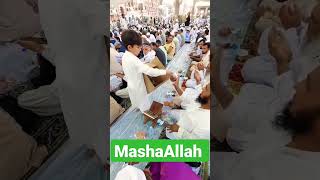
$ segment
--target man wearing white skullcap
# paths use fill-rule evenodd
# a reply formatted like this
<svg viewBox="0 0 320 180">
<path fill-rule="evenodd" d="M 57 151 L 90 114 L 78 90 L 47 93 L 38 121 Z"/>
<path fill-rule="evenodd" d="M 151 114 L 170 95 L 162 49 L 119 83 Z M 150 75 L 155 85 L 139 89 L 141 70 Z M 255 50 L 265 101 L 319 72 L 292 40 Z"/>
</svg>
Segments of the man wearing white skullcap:
<svg viewBox="0 0 320 180">
<path fill-rule="evenodd" d="M 320 117 L 320 105 L 319 101 L 320 95 L 320 88 L 319 84 L 320 78 L 320 66 L 313 66 L 308 73 L 306 72 L 306 78 L 297 83 L 295 96 L 292 100 L 274 122 L 277 127 L 283 130 L 290 135 L 292 139 L 289 142 L 279 146 L 271 148 L 262 147 L 253 151 L 249 151 L 245 154 L 241 154 L 240 159 L 237 163 L 233 164 L 233 169 L 229 171 L 227 180 L 243 179 L 260 180 L 265 180 L 269 179 L 278 180 L 288 179 L 292 180 L 309 179 L 320 179 L 320 173 L 317 168 L 317 164 L 320 159 L 319 129 Z"/>
<path fill-rule="evenodd" d="M 186 110 L 182 112 L 180 117 L 179 118 L 177 123 L 168 126 L 167 128 L 167 132 L 166 133 L 168 138 L 173 139 L 210 139 L 210 110 L 211 94 L 210 83 L 203 88 L 201 93 L 200 94 L 197 99 L 197 102 L 201 104 L 199 108 L 194 108 L 190 111 Z"/>
<path fill-rule="evenodd" d="M 127 166 L 120 171 L 118 173 L 115 178 L 115 180 L 146 180 L 146 177 L 143 171 L 133 166 L 129 165 Z"/>
</svg>

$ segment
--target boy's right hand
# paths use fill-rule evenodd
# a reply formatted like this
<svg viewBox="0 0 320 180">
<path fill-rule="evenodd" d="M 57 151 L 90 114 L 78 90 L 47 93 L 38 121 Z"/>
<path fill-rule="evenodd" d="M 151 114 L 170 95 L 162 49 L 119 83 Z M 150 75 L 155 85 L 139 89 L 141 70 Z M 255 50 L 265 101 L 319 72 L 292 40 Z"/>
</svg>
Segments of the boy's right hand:
<svg viewBox="0 0 320 180">
<path fill-rule="evenodd" d="M 147 169 L 143 170 L 143 171 L 146 177 L 146 180 L 152 180 L 152 174 L 150 170 L 148 169 Z"/>
<path fill-rule="evenodd" d="M 198 70 L 204 70 L 205 68 L 203 62 L 199 62 L 197 65 Z"/>
<path fill-rule="evenodd" d="M 174 82 L 179 78 L 174 74 L 173 73 L 170 77 L 170 81 L 173 82 Z"/>
<path fill-rule="evenodd" d="M 173 107 L 174 105 L 174 103 L 172 102 L 165 101 L 164 104 L 164 106 Z"/>
<path fill-rule="evenodd" d="M 173 82 L 173 86 L 176 88 L 180 87 L 179 86 L 179 78 L 175 78 L 177 79 Z"/>
<path fill-rule="evenodd" d="M 175 74 L 171 71 L 170 70 L 166 70 L 166 75 L 170 77 L 170 79 L 174 79 L 175 78 Z"/>
</svg>

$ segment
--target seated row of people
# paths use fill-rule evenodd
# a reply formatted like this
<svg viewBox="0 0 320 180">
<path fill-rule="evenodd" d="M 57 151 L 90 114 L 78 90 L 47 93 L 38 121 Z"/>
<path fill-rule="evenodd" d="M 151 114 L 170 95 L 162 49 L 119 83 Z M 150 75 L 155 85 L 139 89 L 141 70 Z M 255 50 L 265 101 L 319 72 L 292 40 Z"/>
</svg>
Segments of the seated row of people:
<svg viewBox="0 0 320 180">
<path fill-rule="evenodd" d="M 197 46 L 202 50 L 201 55 L 198 59 L 193 57 L 194 52 L 189 55 L 189 58 L 192 59 L 190 69 L 187 70 L 191 72 L 190 77 L 185 80 L 185 84 L 183 87 L 181 82 L 179 84 L 180 78 L 177 77 L 170 80 L 173 81 L 173 85 L 178 95 L 170 102 L 164 102 L 165 105 L 174 108 L 182 109 L 180 115 L 176 124 L 169 125 L 167 129 L 167 136 L 171 139 L 210 139 L 210 115 L 211 99 L 210 76 L 210 43 L 203 43 L 204 41 L 200 40 Z"/>
</svg>

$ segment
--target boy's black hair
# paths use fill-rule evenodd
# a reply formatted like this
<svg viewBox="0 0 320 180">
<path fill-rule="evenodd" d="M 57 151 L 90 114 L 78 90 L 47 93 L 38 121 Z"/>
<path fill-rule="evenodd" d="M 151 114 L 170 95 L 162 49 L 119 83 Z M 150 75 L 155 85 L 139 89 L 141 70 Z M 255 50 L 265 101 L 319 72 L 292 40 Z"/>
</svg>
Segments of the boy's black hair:
<svg viewBox="0 0 320 180">
<path fill-rule="evenodd" d="M 152 42 L 151 45 L 153 46 L 157 46 L 157 43 L 156 42 Z"/>
<path fill-rule="evenodd" d="M 211 43 L 207 42 L 203 44 L 203 46 L 207 46 L 210 50 L 210 44 Z"/>
<path fill-rule="evenodd" d="M 176 37 L 170 33 L 169 34 L 168 32 L 167 37 L 171 37 L 169 36 L 174 37 Z"/>
<path fill-rule="evenodd" d="M 202 38 L 198 43 L 202 42 L 205 43 L 206 42 L 206 38 Z M 200 38 L 199 36 L 198 40 Z"/>
<path fill-rule="evenodd" d="M 126 30 L 122 32 L 121 37 L 123 43 L 126 49 L 127 49 L 129 45 L 134 46 L 132 45 L 137 45 L 141 46 L 142 44 L 142 39 L 141 37 L 136 31 L 132 30 Z"/>
<path fill-rule="evenodd" d="M 156 40 L 156 42 L 159 46 L 160 45 L 162 44 L 160 40 Z"/>
</svg>

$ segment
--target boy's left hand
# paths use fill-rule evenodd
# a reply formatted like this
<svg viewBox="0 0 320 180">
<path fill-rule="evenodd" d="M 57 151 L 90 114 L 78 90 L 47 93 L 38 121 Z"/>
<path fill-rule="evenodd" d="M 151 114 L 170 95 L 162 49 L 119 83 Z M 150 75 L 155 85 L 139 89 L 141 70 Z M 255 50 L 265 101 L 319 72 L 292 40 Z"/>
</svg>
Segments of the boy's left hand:
<svg viewBox="0 0 320 180">
<path fill-rule="evenodd" d="M 167 127 L 170 133 L 174 132 L 178 132 L 180 126 L 175 123 L 176 124 L 168 125 Z"/>
</svg>

